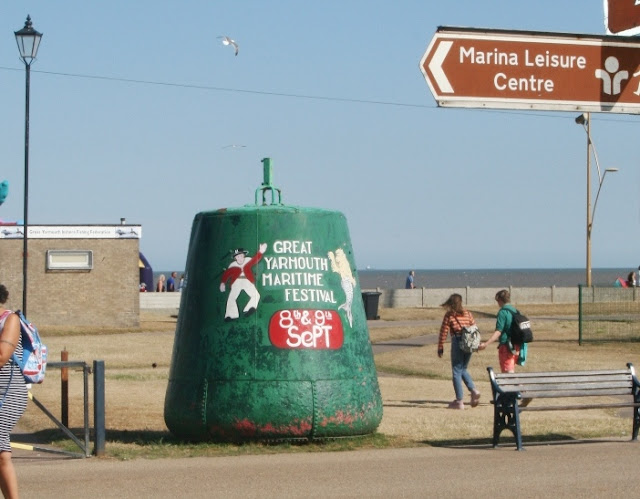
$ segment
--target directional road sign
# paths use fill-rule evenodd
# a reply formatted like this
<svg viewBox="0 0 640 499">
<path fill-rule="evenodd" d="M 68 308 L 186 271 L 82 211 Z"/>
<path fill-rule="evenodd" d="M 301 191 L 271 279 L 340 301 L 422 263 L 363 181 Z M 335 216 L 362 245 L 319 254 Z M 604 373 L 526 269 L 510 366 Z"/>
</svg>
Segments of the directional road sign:
<svg viewBox="0 0 640 499">
<path fill-rule="evenodd" d="M 629 36 L 640 34 L 640 0 L 604 0 L 604 9 L 605 25 L 607 33 L 624 35 Z"/>
<path fill-rule="evenodd" d="M 486 108 L 558 110 L 640 114 L 640 39 L 606 36 L 439 27 L 419 64 L 438 106 Z"/>
</svg>

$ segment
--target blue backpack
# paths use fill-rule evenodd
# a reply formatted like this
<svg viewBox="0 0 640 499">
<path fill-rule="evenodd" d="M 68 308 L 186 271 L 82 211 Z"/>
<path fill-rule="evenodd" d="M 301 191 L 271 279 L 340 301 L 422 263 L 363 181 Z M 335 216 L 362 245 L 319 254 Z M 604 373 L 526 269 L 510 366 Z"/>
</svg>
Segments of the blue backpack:
<svg viewBox="0 0 640 499">
<path fill-rule="evenodd" d="M 45 376 L 47 360 L 47 347 L 42 342 L 37 327 L 28 321 L 21 311 L 17 310 L 15 313 L 19 318 L 23 353 L 21 358 L 14 352 L 12 359 L 19 367 L 22 373 L 26 383 L 34 384 L 38 384 L 43 382 Z"/>
</svg>

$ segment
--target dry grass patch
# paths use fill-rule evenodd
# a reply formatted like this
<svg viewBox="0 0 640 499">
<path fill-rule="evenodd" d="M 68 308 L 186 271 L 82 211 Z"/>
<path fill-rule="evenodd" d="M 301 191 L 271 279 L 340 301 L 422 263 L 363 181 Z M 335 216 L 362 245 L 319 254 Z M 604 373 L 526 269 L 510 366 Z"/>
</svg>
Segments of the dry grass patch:
<svg viewBox="0 0 640 499">
<path fill-rule="evenodd" d="M 42 335 L 48 338 L 52 337 L 61 336 L 95 335 L 108 334 L 123 334 L 154 331 L 157 332 L 175 332 L 177 321 L 177 316 L 167 311 L 162 310 L 158 311 L 140 311 L 140 327 L 117 328 L 84 326 L 51 326 L 44 324 L 37 324 Z"/>
<path fill-rule="evenodd" d="M 174 340 L 176 318 L 153 315 L 146 318 L 142 327 L 133 331 L 109 330 L 77 331 L 72 334 L 44 334 L 51 360 L 58 360 L 60 350 L 67 349 L 70 360 L 82 360 L 91 365 L 94 360 L 105 360 L 107 451 L 116 455 L 124 449 L 133 456 L 143 448 L 152 454 L 177 456 L 216 452 L 205 446 L 196 451 L 173 440 L 164 423 L 164 401 Z M 379 431 L 385 441 L 380 445 L 431 444 L 440 445 L 449 442 L 488 442 L 492 433 L 493 409 L 489 403 L 490 389 L 486 367 L 499 365 L 495 348 L 473 355 L 470 371 L 483 395 L 479 407 L 463 411 L 449 411 L 445 405 L 453 399 L 448 344 L 443 359 L 437 357 L 435 344 L 383 353 L 375 356 L 384 405 L 384 415 Z M 527 307 L 526 313 L 534 320 L 535 342 L 530 345 L 528 362 L 521 370 L 529 371 L 564 370 L 623 367 L 629 361 L 640 367 L 640 343 L 577 344 L 578 330 L 577 320 L 557 319 L 572 314 L 567 307 L 545 306 L 540 308 Z M 524 439 L 558 437 L 575 438 L 629 436 L 632 424 L 630 415 L 618 416 L 614 410 L 594 410 L 589 411 L 526 413 L 521 417 Z M 407 320 L 407 314 L 419 323 L 370 327 L 372 342 L 414 337 L 426 334 L 437 335 L 443 314 L 442 309 L 383 309 L 381 315 L 384 321 Z M 60 412 L 60 370 L 50 369 L 45 384 L 33 387 L 33 394 L 59 418 Z M 82 373 L 73 372 L 70 376 L 70 426 L 81 435 L 82 422 Z M 18 425 L 22 430 L 50 436 L 53 425 L 32 403 Z M 485 338 L 492 332 L 497 309 L 473 310 Z M 92 402 L 93 384 L 90 378 L 89 389 Z M 389 376 L 395 372 L 405 376 Z"/>
<path fill-rule="evenodd" d="M 498 368 L 497 349 L 493 347 L 473 355 L 469 370 L 483 396 L 480 407 L 463 411 L 452 411 L 445 408 L 454 397 L 451 375 L 449 344 L 445 345 L 445 357 L 438 359 L 436 343 L 420 347 L 414 347 L 378 354 L 375 358 L 385 405 L 383 421 L 380 431 L 393 436 L 401 435 L 414 441 L 435 444 L 459 441 L 488 441 L 492 434 L 493 406 L 489 404 L 491 389 L 486 369 L 489 365 Z M 579 347 L 577 320 L 540 319 L 534 322 L 535 342 L 529 345 L 528 359 L 525 366 L 519 367 L 520 371 L 546 371 L 624 368 L 628 361 L 640 367 L 640 343 L 588 343 Z M 536 413 L 524 413 L 521 417 L 524 439 L 553 438 L 630 437 L 632 422 L 630 411 L 617 411 L 612 408 L 583 411 L 556 411 Z M 478 319 L 484 338 L 493 331 L 494 319 Z M 507 432 L 503 432 L 501 442 L 514 441 Z M 404 376 L 384 376 L 385 372 L 400 374 Z M 436 335 L 438 327 L 431 331 Z M 425 328 L 416 328 L 416 333 Z"/>
<path fill-rule="evenodd" d="M 379 309 L 380 319 L 386 321 L 423 320 L 441 320 L 444 314 L 444 310 L 440 307 L 430 308 L 385 308 L 383 307 Z M 578 304 L 528 304 L 525 306 L 521 307 L 521 311 L 530 317 L 549 316 L 577 316 L 578 312 Z M 484 317 L 495 317 L 498 311 L 497 305 L 485 305 L 468 307 L 477 319 Z M 516 307 L 519 305 L 514 303 Z"/>
<path fill-rule="evenodd" d="M 451 411 L 445 407 L 453 398 L 452 381 L 380 376 L 380 384 L 384 402 L 384 415 L 379 431 L 389 436 L 398 437 L 418 443 L 441 445 L 454 442 L 465 443 L 489 443 L 493 432 L 493 407 L 490 403 L 490 389 L 488 384 L 478 383 L 482 396 L 480 405 L 472 410 L 469 406 L 463 411 Z M 613 410 L 598 410 L 563 412 L 528 412 L 521 415 L 522 430 L 525 441 L 544 438 L 565 439 L 577 439 L 603 436 L 610 437 L 630 437 L 633 422 L 630 416 L 618 417 Z M 509 432 L 502 432 L 500 443 L 515 442 Z"/>
<path fill-rule="evenodd" d="M 167 331 L 163 332 L 109 333 L 98 334 L 80 335 L 66 337 L 62 336 L 46 337 L 46 342 L 51 360 L 59 360 L 61 350 L 67 349 L 70 360 L 86 362 L 90 364 L 95 360 L 104 360 L 107 369 L 120 368 L 151 368 L 154 363 L 158 366 L 168 367 L 170 364 L 173 345 L 174 333 Z"/>
</svg>

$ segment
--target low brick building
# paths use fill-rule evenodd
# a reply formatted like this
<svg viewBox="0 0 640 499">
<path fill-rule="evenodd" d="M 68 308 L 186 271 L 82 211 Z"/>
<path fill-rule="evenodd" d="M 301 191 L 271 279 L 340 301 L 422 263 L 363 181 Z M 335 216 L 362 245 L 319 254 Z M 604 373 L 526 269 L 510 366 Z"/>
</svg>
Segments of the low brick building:
<svg viewBox="0 0 640 499">
<path fill-rule="evenodd" d="M 53 325 L 116 327 L 131 327 L 139 325 L 139 242 L 141 235 L 140 225 L 41 225 L 28 227 L 27 306 L 28 318 L 40 326 Z M 22 308 L 23 250 L 22 226 L 4 225 L 0 227 L 0 282 L 9 288 L 10 297 L 7 306 L 13 309 Z"/>
</svg>

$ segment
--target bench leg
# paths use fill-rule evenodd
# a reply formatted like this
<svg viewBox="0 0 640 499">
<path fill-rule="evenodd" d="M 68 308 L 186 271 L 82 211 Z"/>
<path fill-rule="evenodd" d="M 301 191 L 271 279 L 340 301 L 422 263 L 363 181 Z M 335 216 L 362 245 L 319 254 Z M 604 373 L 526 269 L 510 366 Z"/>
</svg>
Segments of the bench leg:
<svg viewBox="0 0 640 499">
<path fill-rule="evenodd" d="M 505 393 L 497 396 L 494 405 L 493 448 L 497 447 L 500 434 L 505 429 L 512 432 L 516 440 L 517 450 L 523 450 L 519 419 L 519 408 L 517 402 L 517 393 Z"/>
<path fill-rule="evenodd" d="M 634 417 L 633 422 L 633 427 L 632 440 L 637 440 L 640 427 L 640 407 L 633 407 L 633 413 Z M 640 403 L 640 388 L 636 386 L 634 388 L 634 403 Z"/>
</svg>

